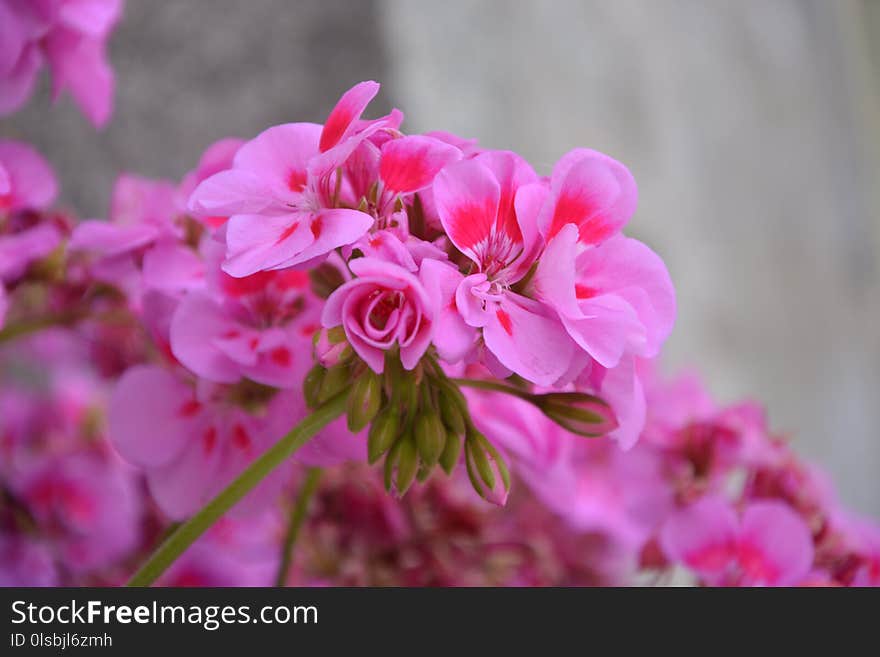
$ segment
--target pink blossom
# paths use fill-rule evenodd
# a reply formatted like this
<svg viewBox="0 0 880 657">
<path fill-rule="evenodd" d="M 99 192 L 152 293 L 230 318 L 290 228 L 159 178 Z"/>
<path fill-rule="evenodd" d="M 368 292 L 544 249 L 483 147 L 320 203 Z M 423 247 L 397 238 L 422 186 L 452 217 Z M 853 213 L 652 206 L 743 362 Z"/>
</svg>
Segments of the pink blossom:
<svg viewBox="0 0 880 657">
<path fill-rule="evenodd" d="M 47 536 L 51 537 L 59 553 L 58 557 L 67 569 L 82 572 L 93 570 L 126 556 L 139 542 L 140 503 L 131 471 L 125 469 L 114 459 L 86 452 L 62 456 L 49 457 L 34 464 L 12 478 L 12 490 Z"/>
<path fill-rule="evenodd" d="M 476 272 L 462 279 L 456 291 L 456 308 L 467 325 L 481 328 L 486 347 L 506 368 L 540 385 L 551 385 L 565 373 L 573 354 L 573 345 L 561 324 L 548 307 L 511 290 L 513 286 L 524 277 L 534 263 L 540 239 L 533 221 L 536 201 L 536 176 L 527 163 L 513 153 L 487 152 L 474 158 L 448 166 L 438 175 L 434 184 L 435 200 L 444 229 L 457 248 L 474 262 Z"/>
<path fill-rule="evenodd" d="M 207 288 L 192 291 L 183 297 L 172 316 L 169 328 L 170 347 L 175 357 L 185 366 L 200 377 L 219 383 L 235 383 L 244 377 L 270 386 L 292 388 L 300 385 L 305 374 L 312 364 L 309 355 L 312 337 L 318 326 L 318 310 L 316 300 L 309 290 L 308 276 L 303 272 L 293 270 L 260 272 L 243 278 L 233 278 L 208 262 L 209 279 Z"/>
<path fill-rule="evenodd" d="M 200 183 L 217 173 L 230 169 L 233 165 L 234 157 L 245 141 L 237 138 L 225 138 L 211 144 L 203 153 L 196 168 L 186 174 L 177 189 L 176 203 L 181 212 L 187 209 L 190 196 Z M 198 216 L 210 228 L 215 229 L 224 224 L 228 220 L 228 216 Z"/>
<path fill-rule="evenodd" d="M 40 68 L 45 61 L 51 70 L 53 100 L 63 91 L 68 91 L 85 114 L 96 127 L 104 126 L 112 111 L 114 87 L 114 76 L 106 58 L 106 42 L 121 13 L 122 0 L 50 0 L 43 2 L 19 2 L 15 0 L 1 0 L 0 6 L 0 115 L 7 115 L 19 109 L 31 95 Z"/>
<path fill-rule="evenodd" d="M 661 543 L 666 554 L 672 560 L 682 562 L 710 585 L 769 586 L 788 586 L 796 584 L 809 573 L 813 560 L 813 546 L 808 529 L 800 518 L 786 504 L 775 501 L 749 503 L 740 518 L 729 504 L 716 498 L 706 498 L 688 507 L 673 513 L 664 525 L 661 535 Z"/>
<path fill-rule="evenodd" d="M 384 371 L 385 352 L 395 345 L 399 346 L 401 362 L 407 370 L 415 367 L 430 344 L 434 328 L 435 304 L 426 291 L 422 280 L 399 265 L 367 257 L 352 260 L 349 265 L 356 278 L 342 285 L 328 298 L 322 314 L 322 324 L 326 329 L 342 325 L 355 352 L 378 374 Z"/>
<path fill-rule="evenodd" d="M 230 216 L 226 232 L 227 258 L 223 268 L 233 276 L 244 276 L 263 270 L 285 268 L 323 256 L 337 247 L 351 243 L 366 232 L 373 223 L 372 217 L 356 210 L 332 207 L 332 199 L 323 194 L 321 177 L 309 173 L 309 162 L 319 154 L 318 145 L 321 127 L 315 124 L 299 123 L 276 126 L 265 131 L 239 149 L 235 156 L 232 169 L 212 175 L 197 187 L 190 200 L 190 209 L 199 216 Z"/>
<path fill-rule="evenodd" d="M 625 354 L 654 358 L 671 331 L 676 312 L 673 286 L 662 260 L 642 243 L 619 235 L 606 239 L 602 244 L 585 249 L 578 254 L 579 237 L 576 223 L 562 225 L 548 243 L 539 263 L 533 281 L 535 296 L 553 307 L 569 334 L 581 348 L 604 367 L 614 367 Z"/>
</svg>

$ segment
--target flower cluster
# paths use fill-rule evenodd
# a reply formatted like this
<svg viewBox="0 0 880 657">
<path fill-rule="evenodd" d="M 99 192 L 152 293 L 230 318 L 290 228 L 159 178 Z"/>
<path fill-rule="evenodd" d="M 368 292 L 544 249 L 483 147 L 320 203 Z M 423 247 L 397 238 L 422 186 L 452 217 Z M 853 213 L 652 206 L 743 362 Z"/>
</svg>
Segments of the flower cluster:
<svg viewBox="0 0 880 657">
<path fill-rule="evenodd" d="M 227 138 L 214 143 L 181 181 L 155 180 L 124 172 L 117 180 L 106 219 L 77 220 L 53 207 L 58 185 L 49 164 L 25 143 L 0 143 L 0 584 L 122 583 L 173 522 L 182 522 L 191 538 L 168 571 L 154 569 L 167 558 L 148 559 L 131 581 L 177 585 L 346 584 L 618 584 L 680 576 L 708 585 L 878 584 L 880 531 L 840 507 L 823 478 L 768 430 L 758 406 L 717 407 L 693 378 L 667 383 L 656 375 L 655 360 L 675 321 L 675 294 L 664 263 L 649 247 L 621 233 L 636 207 L 636 184 L 625 166 L 594 150 L 573 149 L 543 177 L 515 152 L 490 150 L 448 133 L 404 134 L 399 110 L 376 119 L 362 118 L 379 85 L 364 81 L 345 93 L 324 122 L 276 125 L 250 140 Z M 56 39 L 96 64 L 119 3 L 60 1 L 30 6 L 0 0 L 11 35 L 0 58 L 0 84 L 25 86 L 20 76 L 44 56 L 97 123 L 107 117 L 107 86 L 72 54 L 58 55 Z"/>
</svg>

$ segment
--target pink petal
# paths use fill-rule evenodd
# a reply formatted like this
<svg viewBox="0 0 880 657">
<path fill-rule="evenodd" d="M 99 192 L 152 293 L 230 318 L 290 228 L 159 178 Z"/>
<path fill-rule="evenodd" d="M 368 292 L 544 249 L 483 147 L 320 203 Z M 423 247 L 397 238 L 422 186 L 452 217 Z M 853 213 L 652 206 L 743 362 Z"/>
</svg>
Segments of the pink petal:
<svg viewBox="0 0 880 657">
<path fill-rule="evenodd" d="M 173 461 L 147 472 L 147 480 L 151 494 L 162 511 L 174 520 L 182 520 L 190 516 L 210 500 L 212 487 L 217 483 L 217 474 L 222 453 L 219 446 L 209 450 L 205 438 L 208 431 L 219 431 L 214 425 L 204 424 L 188 435 L 186 445 Z"/>
<path fill-rule="evenodd" d="M 461 152 L 454 147 L 429 137 L 414 135 L 390 140 L 383 145 L 381 151 L 380 176 L 387 189 L 397 193 L 411 193 L 427 187 L 442 168 L 448 164 L 461 158 Z"/>
<path fill-rule="evenodd" d="M 621 449 L 629 451 L 638 441 L 645 426 L 647 408 L 645 394 L 635 357 L 629 356 L 623 358 L 615 367 L 606 370 L 597 364 L 593 366 L 592 376 L 597 378 L 601 377 L 601 381 L 597 387 L 597 395 L 612 407 L 619 425 L 608 435 L 619 443 Z"/>
<path fill-rule="evenodd" d="M 362 462 L 367 461 L 365 431 L 358 434 L 353 434 L 348 430 L 345 418 L 340 418 L 330 424 L 295 453 L 294 458 L 297 462 L 314 467 L 327 467 L 346 462 Z"/>
<path fill-rule="evenodd" d="M 483 268 L 493 235 L 501 193 L 500 186 L 491 171 L 485 166 L 477 162 L 470 160 L 456 163 L 447 167 L 436 176 L 433 187 L 435 203 L 444 229 L 457 248 Z"/>
<path fill-rule="evenodd" d="M 315 240 L 309 228 L 313 217 L 306 213 L 293 213 L 276 216 L 241 214 L 232 216 L 226 225 L 227 258 L 223 265 L 223 270 L 232 276 L 243 277 L 251 275 L 259 271 L 275 268 L 300 255 L 306 247 Z"/>
<path fill-rule="evenodd" d="M 660 347 L 671 332 L 676 314 L 676 302 L 674 288 L 665 265 L 661 258 L 640 241 L 617 235 L 598 247 L 582 254 L 579 259 L 578 283 L 596 291 L 610 292 L 627 302 L 634 310 L 645 330 L 647 341 L 641 356 L 654 357 L 659 351 Z"/>
<path fill-rule="evenodd" d="M 327 209 L 319 212 L 311 220 L 309 231 L 314 240 L 297 254 L 279 263 L 271 268 L 283 268 L 305 263 L 312 259 L 327 255 L 339 247 L 354 243 L 372 227 L 374 220 L 372 216 L 356 210 L 346 209 Z"/>
<path fill-rule="evenodd" d="M 730 505 L 721 499 L 707 497 L 685 508 L 673 512 L 666 521 L 661 531 L 660 540 L 664 552 L 670 560 L 681 562 L 688 566 L 709 584 L 718 584 L 736 559 L 738 523 L 736 513 Z"/>
<path fill-rule="evenodd" d="M 106 35 L 113 27 L 122 13 L 122 0 L 66 0 L 59 9 L 59 19 L 66 26 L 92 36 L 99 36 Z"/>
<path fill-rule="evenodd" d="M 204 293 L 190 293 L 182 300 L 171 321 L 170 332 L 170 346 L 175 357 L 186 367 L 199 376 L 218 383 L 236 383 L 241 377 L 239 365 L 216 346 L 214 341 L 242 331 L 240 325 L 222 311 L 219 305 Z"/>
<path fill-rule="evenodd" d="M 82 222 L 76 226 L 67 247 L 73 251 L 91 251 L 108 257 L 133 251 L 151 243 L 158 237 L 159 231 L 154 225 L 145 224 L 126 226 L 122 226 L 99 220 L 90 220 Z"/>
<path fill-rule="evenodd" d="M 537 385 L 551 385 L 565 373 L 573 352 L 574 346 L 561 324 L 555 319 L 543 315 L 541 305 L 508 292 L 499 306 L 493 310 L 490 320 L 483 330 L 486 345 L 503 365 Z"/>
<path fill-rule="evenodd" d="M 54 173 L 48 162 L 32 147 L 26 143 L 9 140 L 0 140 L 0 162 L 5 171 L 9 187 L 8 197 L 0 200 L 6 209 L 42 209 L 50 205 L 56 198 L 58 191 L 58 184 Z"/>
<path fill-rule="evenodd" d="M 537 236 L 537 230 L 535 222 L 537 214 L 520 216 L 514 202 L 520 188 L 536 182 L 538 178 L 531 166 L 520 156 L 510 151 L 486 151 L 473 158 L 491 170 L 500 186 L 500 194 L 494 234 L 505 235 L 512 243 L 523 244 L 524 251 L 529 252 Z M 520 202 L 520 209 L 526 208 L 528 204 L 525 198 Z M 525 269 L 532 264 L 529 262 Z"/>
<path fill-rule="evenodd" d="M 36 46 L 28 46 L 24 50 L 14 67 L 8 74 L 0 75 L 0 116 L 5 116 L 13 113 L 22 107 L 33 93 L 39 70 L 43 62 L 43 56 Z"/>
<path fill-rule="evenodd" d="M 355 121 L 359 119 L 366 107 L 379 91 L 380 85 L 373 81 L 365 81 L 355 85 L 342 96 L 327 118 L 320 137 L 319 148 L 322 153 L 330 149 L 352 133 Z"/>
<path fill-rule="evenodd" d="M 472 348 L 476 339 L 476 330 L 465 322 L 456 306 L 456 292 L 463 278 L 462 274 L 452 265 L 438 260 L 426 259 L 421 263 L 420 277 L 430 298 L 436 303 L 437 308 L 433 342 L 441 359 L 449 363 L 455 363 L 462 359 Z"/>
<path fill-rule="evenodd" d="M 49 255 L 61 243 L 61 236 L 59 231 L 55 226 L 44 223 L 25 230 L 21 232 L 0 237 L 0 281 L 16 278 L 23 274 L 28 265 Z"/>
<path fill-rule="evenodd" d="M 69 91 L 81 109 L 96 127 L 102 127 L 108 120 L 113 110 L 114 74 L 106 59 L 105 46 L 102 39 L 82 36 L 68 29 L 55 29 L 50 32 L 45 41 L 45 49 L 52 72 L 53 97 L 57 97 L 63 89 Z"/>
<path fill-rule="evenodd" d="M 143 286 L 147 289 L 156 289 L 170 294 L 174 294 L 204 286 L 205 280 L 205 267 L 203 262 L 192 249 L 174 242 L 167 241 L 161 243 L 150 249 L 144 254 L 142 266 Z"/>
<path fill-rule="evenodd" d="M 745 585 L 792 586 L 807 575 L 813 563 L 814 551 L 810 532 L 802 518 L 784 503 L 776 501 L 752 503 L 744 512 L 740 537 L 739 558 Z"/>
<path fill-rule="evenodd" d="M 626 167 L 606 155 L 586 149 L 577 149 L 569 153 L 558 162 L 551 178 L 552 202 L 542 217 L 540 227 L 545 239 L 549 241 L 567 224 L 572 223 L 578 227 L 579 241 L 583 244 L 598 244 L 619 231 L 635 211 L 637 200 L 637 190 L 635 182 Z"/>
<path fill-rule="evenodd" d="M 322 126 L 312 123 L 291 123 L 271 127 L 240 147 L 234 159 L 235 170 L 243 170 L 254 174 L 282 198 L 292 194 L 300 194 L 306 186 L 308 161 L 318 154 L 318 142 Z"/>
<path fill-rule="evenodd" d="M 277 214 L 283 214 L 284 207 L 275 199 L 269 186 L 260 176 L 251 171 L 232 169 L 219 172 L 200 183 L 189 198 L 188 207 L 192 213 L 202 216 L 229 216 L 239 214 L 254 214 L 269 210 Z"/>
<path fill-rule="evenodd" d="M 197 406 L 192 400 L 192 391 L 172 374 L 156 366 L 139 365 L 131 368 L 125 372 L 116 385 L 110 401 L 108 416 L 108 435 L 113 445 L 125 459 L 139 467 L 153 467 L 167 464 L 175 460 L 190 440 L 190 432 L 198 414 Z"/>
</svg>

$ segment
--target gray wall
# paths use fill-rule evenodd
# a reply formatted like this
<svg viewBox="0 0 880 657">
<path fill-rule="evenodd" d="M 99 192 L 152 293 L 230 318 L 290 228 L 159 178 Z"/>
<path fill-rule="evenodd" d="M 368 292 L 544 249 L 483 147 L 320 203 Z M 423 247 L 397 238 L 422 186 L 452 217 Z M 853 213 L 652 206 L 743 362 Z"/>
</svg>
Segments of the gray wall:
<svg viewBox="0 0 880 657">
<path fill-rule="evenodd" d="M 112 54 L 119 81 L 116 116 L 100 136 L 65 101 L 53 111 L 42 96 L 16 118 L 0 123 L 0 133 L 32 140 L 60 167 L 65 200 L 86 215 L 103 214 L 115 171 L 125 168 L 149 175 L 177 177 L 192 165 L 207 142 L 226 135 L 251 136 L 268 125 L 289 120 L 321 120 L 340 92 L 359 79 L 375 78 L 385 83 L 376 112 L 394 103 L 406 111 L 409 130 L 447 128 L 492 146 L 520 150 L 545 172 L 566 149 L 585 145 L 609 152 L 631 166 L 641 188 L 640 208 L 630 230 L 665 256 L 678 288 L 681 314 L 668 351 L 668 366 L 698 365 L 719 397 L 729 400 L 751 395 L 767 402 L 774 426 L 791 433 L 802 451 L 829 467 L 847 501 L 880 516 L 880 296 L 878 198 L 872 183 L 878 172 L 876 89 L 880 56 L 869 36 L 880 34 L 880 4 L 869 0 L 631 0 L 341 1 L 129 0 L 125 18 L 113 41 Z"/>
</svg>

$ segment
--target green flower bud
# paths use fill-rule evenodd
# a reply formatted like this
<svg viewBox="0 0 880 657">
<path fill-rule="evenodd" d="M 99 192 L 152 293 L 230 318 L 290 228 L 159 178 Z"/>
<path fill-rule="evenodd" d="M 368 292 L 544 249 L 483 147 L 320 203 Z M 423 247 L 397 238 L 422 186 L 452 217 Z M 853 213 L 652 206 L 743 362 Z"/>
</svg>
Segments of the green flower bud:
<svg viewBox="0 0 880 657">
<path fill-rule="evenodd" d="M 606 435 L 618 427 L 617 419 L 612 409 L 602 400 L 594 396 L 583 393 L 573 392 L 560 392 L 534 395 L 534 402 L 543 413 L 562 427 L 573 433 L 588 437 L 596 437 Z"/>
<path fill-rule="evenodd" d="M 382 381 L 372 370 L 367 369 L 355 382 L 349 394 L 347 402 L 347 420 L 349 430 L 353 433 L 359 432 L 371 422 L 378 412 L 382 404 Z"/>
<path fill-rule="evenodd" d="M 326 371 L 321 365 L 316 364 L 307 374 L 304 380 L 303 389 L 305 400 L 308 407 L 312 409 L 316 408 L 319 404 L 320 391 Z"/>
<path fill-rule="evenodd" d="M 322 381 L 318 398 L 318 403 L 322 404 L 335 396 L 344 390 L 350 384 L 350 374 L 348 366 L 344 364 L 341 364 L 326 370 Z"/>
<path fill-rule="evenodd" d="M 440 392 L 439 403 L 443 423 L 447 429 L 456 435 L 464 435 L 466 428 L 466 422 L 460 406 L 454 398 L 451 393 L 441 388 Z"/>
<path fill-rule="evenodd" d="M 380 411 L 372 423 L 368 437 L 368 463 L 374 464 L 392 447 L 400 429 L 400 411 L 394 406 L 389 405 Z"/>
<path fill-rule="evenodd" d="M 424 465 L 432 468 L 437 462 L 444 450 L 446 439 L 446 430 L 439 415 L 430 409 L 422 414 L 415 420 L 414 435 L 419 455 Z"/>
<path fill-rule="evenodd" d="M 446 474 L 450 475 L 458 463 L 461 454 L 462 442 L 461 436 L 452 432 L 447 432 L 447 436 L 443 452 L 440 457 L 439 462 Z"/>
<path fill-rule="evenodd" d="M 397 496 L 403 496 L 413 482 L 419 463 L 417 450 L 414 440 L 410 437 L 400 441 L 398 456 L 395 485 Z"/>
<path fill-rule="evenodd" d="M 475 432 L 468 435 L 465 444 L 465 452 L 467 471 L 474 490 L 482 497 L 493 504 L 504 505 L 510 489 L 510 480 L 509 471 L 500 454 L 488 441 L 483 435 Z"/>
</svg>

